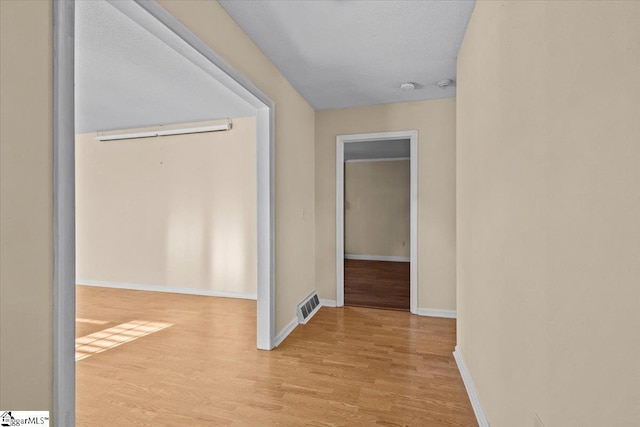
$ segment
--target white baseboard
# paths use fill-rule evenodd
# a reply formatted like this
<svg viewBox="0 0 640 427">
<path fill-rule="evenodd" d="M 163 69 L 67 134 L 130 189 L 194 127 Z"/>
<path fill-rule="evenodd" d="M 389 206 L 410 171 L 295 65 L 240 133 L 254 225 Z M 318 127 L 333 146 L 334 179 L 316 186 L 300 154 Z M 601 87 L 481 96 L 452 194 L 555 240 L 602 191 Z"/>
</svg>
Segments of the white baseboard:
<svg viewBox="0 0 640 427">
<path fill-rule="evenodd" d="M 455 319 L 457 315 L 455 310 L 431 309 L 422 308 L 418 308 L 415 314 L 422 316 L 436 317 L 447 318 L 451 318 Z"/>
<path fill-rule="evenodd" d="M 479 427 L 491 427 L 485 415 L 476 390 L 471 377 L 467 369 L 462 355 L 457 346 L 456 346 L 453 354 L 464 383 L 468 395 Z"/>
<path fill-rule="evenodd" d="M 324 299 L 320 299 L 321 306 L 328 307 L 337 307 L 337 304 L 335 300 Z"/>
<path fill-rule="evenodd" d="M 105 287 L 121 289 L 163 292 L 185 294 L 194 295 L 220 297 L 246 299 L 257 300 L 257 293 L 241 293 L 203 289 L 190 288 L 170 287 L 159 285 L 140 284 L 112 282 L 85 280 L 76 280 L 78 286 L 90 286 Z"/>
<path fill-rule="evenodd" d="M 410 258 L 408 257 L 391 256 L 375 255 L 366 255 L 348 254 L 344 254 L 345 259 L 357 260 L 378 261 L 401 262 L 410 262 Z"/>
<path fill-rule="evenodd" d="M 349 159 L 343 161 L 346 163 L 369 162 L 391 161 L 409 161 L 411 157 L 397 157 L 393 158 L 384 158 L 362 159 Z"/>
<path fill-rule="evenodd" d="M 296 316 L 277 334 L 274 340 L 274 347 L 278 347 L 287 337 L 298 325 L 299 324 L 297 316 Z"/>
</svg>

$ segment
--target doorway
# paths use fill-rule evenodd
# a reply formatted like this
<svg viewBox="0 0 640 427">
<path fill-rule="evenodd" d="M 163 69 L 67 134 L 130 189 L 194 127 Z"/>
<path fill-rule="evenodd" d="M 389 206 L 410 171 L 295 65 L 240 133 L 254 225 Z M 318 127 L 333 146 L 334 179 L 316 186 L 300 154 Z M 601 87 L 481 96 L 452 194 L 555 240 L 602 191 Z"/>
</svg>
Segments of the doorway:
<svg viewBox="0 0 640 427">
<path fill-rule="evenodd" d="M 54 29 L 54 277 L 54 338 L 53 347 L 54 369 L 54 409 L 57 425 L 75 425 L 75 324 L 76 320 L 75 299 L 75 180 L 74 71 L 75 3 L 71 0 L 60 0 L 53 3 Z M 256 344 L 259 349 L 269 350 L 274 347 L 275 325 L 274 287 L 275 273 L 274 226 L 273 167 L 274 125 L 273 102 L 250 82 L 236 72 L 217 54 L 155 1 L 132 1 L 112 1 L 108 2 L 130 19 L 138 23 L 152 21 L 144 28 L 194 63 L 233 93 L 256 109 L 256 148 L 257 232 L 257 285 Z M 162 35 L 156 31 L 160 28 L 167 30 Z"/>
<path fill-rule="evenodd" d="M 391 132 L 336 136 L 336 292 L 336 306 L 341 307 L 346 303 L 396 309 L 407 309 L 415 315 L 417 311 L 417 153 L 418 136 L 417 131 L 398 131 Z M 377 207 L 384 195 L 370 193 L 363 199 L 356 194 L 351 199 L 349 193 L 359 191 L 358 186 L 367 185 L 370 189 L 371 183 L 364 182 L 372 179 L 378 169 L 373 163 L 388 162 L 386 181 L 385 185 L 393 185 L 392 181 L 402 182 L 403 171 L 408 161 L 409 173 L 409 187 L 407 195 L 409 199 L 408 217 L 409 229 L 408 237 L 398 237 L 403 231 L 392 232 L 396 247 L 389 252 L 381 247 L 387 245 L 376 238 L 379 234 L 380 216 L 367 215 L 370 219 L 363 219 L 362 215 L 350 215 L 354 211 L 366 212 Z M 357 224 L 359 230 L 346 238 L 346 219 Z M 402 194 L 394 194 L 395 205 L 402 206 Z M 393 285 L 408 279 L 408 288 L 401 289 Z M 354 253 L 344 252 L 347 247 L 353 252 L 387 252 L 387 254 L 376 253 Z M 349 291 L 345 300 L 345 280 L 349 285 Z M 355 178 L 355 183 L 345 184 L 350 177 Z M 388 223 L 391 212 L 381 221 Z M 407 245 L 408 251 L 403 250 L 403 245 Z M 357 206 L 361 203 L 367 206 Z"/>
</svg>

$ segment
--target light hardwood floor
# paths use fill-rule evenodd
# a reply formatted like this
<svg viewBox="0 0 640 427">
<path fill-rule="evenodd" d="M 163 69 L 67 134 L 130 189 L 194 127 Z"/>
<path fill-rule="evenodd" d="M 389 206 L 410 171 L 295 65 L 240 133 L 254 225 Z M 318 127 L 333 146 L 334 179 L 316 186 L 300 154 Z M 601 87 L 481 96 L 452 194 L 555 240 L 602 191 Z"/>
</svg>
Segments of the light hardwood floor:
<svg viewBox="0 0 640 427">
<path fill-rule="evenodd" d="M 77 426 L 131 425 L 136 426 L 333 426 L 476 426 L 474 416 L 452 354 L 455 343 L 455 324 L 453 320 L 412 316 L 404 312 L 351 307 L 341 308 L 322 308 L 307 325 L 300 325 L 279 348 L 270 352 L 255 350 L 255 301 L 77 286 L 77 336 L 81 337 L 136 320 L 168 323 L 173 325 L 77 361 Z"/>
</svg>

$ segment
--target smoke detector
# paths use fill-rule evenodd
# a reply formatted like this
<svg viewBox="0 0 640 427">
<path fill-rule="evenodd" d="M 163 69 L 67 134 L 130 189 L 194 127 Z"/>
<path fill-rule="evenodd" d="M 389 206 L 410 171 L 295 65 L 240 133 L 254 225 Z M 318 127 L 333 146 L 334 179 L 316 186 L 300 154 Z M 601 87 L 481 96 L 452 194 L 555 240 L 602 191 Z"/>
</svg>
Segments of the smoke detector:
<svg viewBox="0 0 640 427">
<path fill-rule="evenodd" d="M 454 80 L 450 79 L 443 79 L 436 82 L 436 85 L 441 88 L 444 89 L 448 87 L 454 83 Z"/>
<path fill-rule="evenodd" d="M 415 83 L 411 82 L 405 82 L 400 85 L 400 89 L 404 91 L 410 91 L 415 89 L 416 85 Z"/>
</svg>

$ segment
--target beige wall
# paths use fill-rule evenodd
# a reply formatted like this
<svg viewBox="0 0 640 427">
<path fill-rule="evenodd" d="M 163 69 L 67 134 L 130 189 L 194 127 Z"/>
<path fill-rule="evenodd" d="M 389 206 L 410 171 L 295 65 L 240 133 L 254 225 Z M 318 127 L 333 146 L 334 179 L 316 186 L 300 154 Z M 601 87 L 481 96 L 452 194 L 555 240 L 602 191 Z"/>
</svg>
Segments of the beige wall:
<svg viewBox="0 0 640 427">
<path fill-rule="evenodd" d="M 232 131 L 130 140 L 99 142 L 94 139 L 96 133 L 80 135 L 76 137 L 76 213 L 77 283 L 92 281 L 150 285 L 197 290 L 255 294 L 257 277 L 256 126 L 255 118 L 234 118 Z"/>
<path fill-rule="evenodd" d="M 160 0 L 160 4 L 179 20 L 275 102 L 275 151 L 276 271 L 276 332 L 285 327 L 296 315 L 296 305 L 314 289 L 315 266 L 314 259 L 314 217 L 315 213 L 314 188 L 314 111 L 284 77 L 222 8 L 216 1 Z"/>
<path fill-rule="evenodd" d="M 316 111 L 316 164 L 316 288 L 322 298 L 336 299 L 335 185 L 336 135 L 407 130 L 418 130 L 419 136 L 418 159 L 418 248 L 419 252 L 418 269 L 418 307 L 423 308 L 455 310 L 455 107 L 455 99 L 445 99 L 347 109 Z"/>
<path fill-rule="evenodd" d="M 640 2 L 536 2 L 481 1 L 477 4 L 459 56 L 457 112 L 458 276 L 458 343 L 492 427 L 533 426 L 533 415 L 537 412 L 546 427 L 625 427 L 638 425 L 640 406 L 640 228 Z"/>
<path fill-rule="evenodd" d="M 51 409 L 52 389 L 52 145 L 52 5 L 50 0 L 19 2 L 1 1 L 2 59 L 1 63 L 2 113 L 1 255 L 1 356 L 1 407 Z M 276 168 L 276 327 L 279 331 L 295 316 L 296 304 L 314 288 L 314 111 L 226 13 L 216 1 L 160 1 L 164 7 L 270 97 L 275 102 Z M 26 318 L 25 306 L 30 314 Z"/>
<path fill-rule="evenodd" d="M 410 253 L 410 163 L 407 159 L 394 161 L 346 162 L 344 167 L 345 209 L 344 217 L 345 229 L 345 254 L 392 256 L 409 258 Z"/>
<path fill-rule="evenodd" d="M 0 257 L 0 408 L 52 410 L 52 305 L 53 249 L 52 219 L 53 213 L 52 176 L 52 8 L 50 2 L 16 2 L 0 1 Z"/>
</svg>

